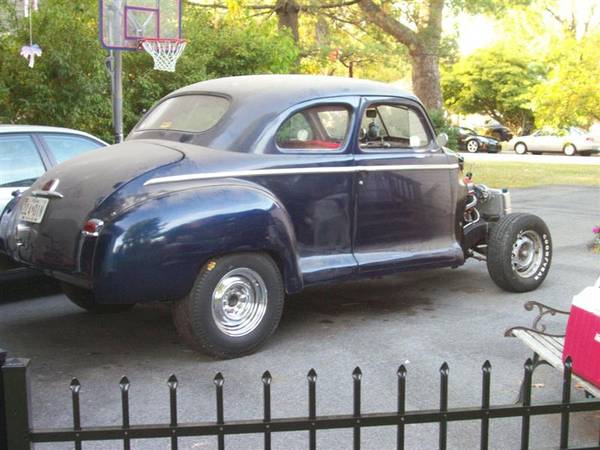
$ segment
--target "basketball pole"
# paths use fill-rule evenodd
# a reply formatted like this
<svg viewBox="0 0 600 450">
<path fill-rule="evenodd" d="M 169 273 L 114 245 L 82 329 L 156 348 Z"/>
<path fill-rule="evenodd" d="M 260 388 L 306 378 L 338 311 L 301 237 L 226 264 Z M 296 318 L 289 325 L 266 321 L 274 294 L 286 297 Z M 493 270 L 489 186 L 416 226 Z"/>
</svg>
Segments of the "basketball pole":
<svg viewBox="0 0 600 450">
<path fill-rule="evenodd" d="M 115 143 L 121 143 L 123 140 L 123 106 L 122 83 L 122 52 L 119 50 L 110 50 L 110 64 L 112 101 L 113 123 Z"/>
</svg>

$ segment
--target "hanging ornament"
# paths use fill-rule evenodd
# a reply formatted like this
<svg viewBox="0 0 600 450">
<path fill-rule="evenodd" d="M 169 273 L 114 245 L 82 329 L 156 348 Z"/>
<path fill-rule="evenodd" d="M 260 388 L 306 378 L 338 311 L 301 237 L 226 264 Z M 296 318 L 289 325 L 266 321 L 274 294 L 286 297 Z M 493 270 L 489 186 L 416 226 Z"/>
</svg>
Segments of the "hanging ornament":
<svg viewBox="0 0 600 450">
<path fill-rule="evenodd" d="M 42 50 L 38 44 L 32 44 L 30 45 L 26 45 L 21 48 L 20 55 L 29 60 L 29 67 L 32 68 L 34 67 L 35 57 L 38 57 L 42 55 Z"/>
<path fill-rule="evenodd" d="M 30 33 L 29 45 L 26 45 L 21 48 L 20 55 L 27 59 L 28 59 L 30 68 L 34 67 L 36 57 L 40 57 L 42 55 L 42 51 L 39 45 L 33 43 L 33 30 L 32 17 L 30 13 L 34 11 L 38 11 L 38 0 L 24 0 L 23 4 L 24 6 L 24 16 L 29 18 L 29 35 Z"/>
</svg>

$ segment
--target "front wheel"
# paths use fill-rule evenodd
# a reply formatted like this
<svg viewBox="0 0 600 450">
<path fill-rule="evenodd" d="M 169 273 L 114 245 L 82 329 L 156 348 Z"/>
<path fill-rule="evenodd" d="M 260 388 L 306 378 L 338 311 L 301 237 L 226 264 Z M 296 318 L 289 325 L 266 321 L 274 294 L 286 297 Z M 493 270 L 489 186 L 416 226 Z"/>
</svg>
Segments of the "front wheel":
<svg viewBox="0 0 600 450">
<path fill-rule="evenodd" d="M 63 292 L 70 301 L 82 309 L 95 314 L 106 314 L 122 312 L 129 310 L 135 306 L 135 304 L 100 304 L 95 302 L 94 299 L 93 292 L 64 282 L 61 285 Z"/>
<path fill-rule="evenodd" d="M 551 236 L 547 226 L 543 220 L 535 215 L 517 213 L 504 216 L 491 230 L 488 241 L 487 267 L 492 280 L 502 289 L 513 292 L 526 292 L 534 290 L 543 282 L 549 272 L 552 256 L 552 245 Z"/>
<path fill-rule="evenodd" d="M 527 151 L 527 147 L 525 143 L 521 142 L 515 144 L 514 149 L 515 153 L 522 155 L 526 153 Z"/>
<path fill-rule="evenodd" d="M 466 147 L 467 151 L 471 153 L 477 153 L 479 149 L 479 142 L 473 139 L 467 142 Z"/>
<path fill-rule="evenodd" d="M 185 297 L 173 303 L 173 318 L 176 329 L 184 342 L 192 348 L 219 358 L 233 358 L 252 353 L 266 341 L 278 326 L 282 314 L 284 301 L 284 289 L 281 274 L 276 264 L 268 255 L 260 253 L 241 253 L 215 258 L 207 263 L 201 270 L 189 294 Z"/>
</svg>

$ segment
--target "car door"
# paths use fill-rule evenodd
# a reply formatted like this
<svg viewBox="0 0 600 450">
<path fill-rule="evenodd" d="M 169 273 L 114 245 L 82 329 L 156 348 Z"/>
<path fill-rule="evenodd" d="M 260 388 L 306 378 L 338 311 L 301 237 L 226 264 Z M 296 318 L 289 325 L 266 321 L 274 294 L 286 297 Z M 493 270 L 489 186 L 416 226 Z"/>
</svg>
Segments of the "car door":
<svg viewBox="0 0 600 450">
<path fill-rule="evenodd" d="M 528 145 L 529 150 L 534 150 L 548 152 L 554 152 L 559 150 L 560 146 L 560 138 L 554 133 L 548 129 L 537 131 L 534 135 L 533 145 Z"/>
<path fill-rule="evenodd" d="M 19 190 L 24 191 L 40 176 L 48 169 L 49 163 L 42 149 L 38 148 L 36 141 L 33 136 L 28 133 L 7 133 L 5 134 L 0 134 L 0 213 L 12 198 L 12 193 Z"/>
<path fill-rule="evenodd" d="M 455 160 L 451 160 L 439 147 L 435 141 L 433 131 L 423 109 L 418 103 L 403 99 L 370 97 L 363 99 L 361 110 L 361 128 L 356 146 L 355 161 L 357 166 L 356 181 L 356 223 L 354 241 L 354 253 L 362 272 L 385 272 L 419 266 L 438 266 L 451 265 L 462 261 L 462 252 L 456 238 L 455 219 L 457 182 L 451 183 L 451 176 L 456 180 L 458 173 L 458 167 Z"/>
<path fill-rule="evenodd" d="M 106 145 L 102 142 L 83 136 L 64 133 L 39 133 L 38 135 L 47 150 L 53 164 L 59 164 L 71 158 Z"/>
<path fill-rule="evenodd" d="M 354 194 L 354 157 L 352 149 L 356 113 L 360 103 L 360 97 L 334 97 L 336 98 L 314 100 L 294 106 L 280 116 L 265 133 L 273 137 L 266 151 L 273 167 L 283 167 L 291 173 L 261 178 L 255 177 L 256 182 L 263 185 L 282 202 L 293 224 L 298 262 L 305 286 L 353 275 L 359 270 L 352 251 L 352 237 Z"/>
</svg>

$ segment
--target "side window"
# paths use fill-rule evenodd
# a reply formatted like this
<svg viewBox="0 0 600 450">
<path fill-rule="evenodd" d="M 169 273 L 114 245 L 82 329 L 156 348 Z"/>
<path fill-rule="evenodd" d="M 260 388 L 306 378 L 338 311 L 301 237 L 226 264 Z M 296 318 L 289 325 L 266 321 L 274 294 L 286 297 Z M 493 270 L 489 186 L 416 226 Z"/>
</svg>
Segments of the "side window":
<svg viewBox="0 0 600 450">
<path fill-rule="evenodd" d="M 419 112 L 407 106 L 392 104 L 376 104 L 368 107 L 365 111 L 362 120 L 359 140 L 361 148 L 417 148 L 427 146 L 430 140 L 423 118 Z"/>
<path fill-rule="evenodd" d="M 350 120 L 350 111 L 346 106 L 336 105 L 310 107 L 294 114 L 283 123 L 277 132 L 275 138 L 277 146 L 281 149 L 286 150 L 335 151 L 341 148 L 347 136 Z"/>
<path fill-rule="evenodd" d="M 72 136 L 64 134 L 60 134 L 44 133 L 42 136 L 47 146 L 53 154 L 57 163 L 60 163 L 80 154 L 84 153 L 102 146 L 97 142 L 84 137 L 76 136 Z"/>
<path fill-rule="evenodd" d="M 0 188 L 5 187 L 29 187 L 40 176 L 45 172 L 45 168 L 39 155 L 33 139 L 28 135 L 0 135 Z"/>
</svg>

